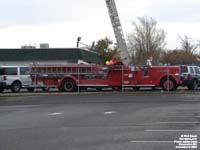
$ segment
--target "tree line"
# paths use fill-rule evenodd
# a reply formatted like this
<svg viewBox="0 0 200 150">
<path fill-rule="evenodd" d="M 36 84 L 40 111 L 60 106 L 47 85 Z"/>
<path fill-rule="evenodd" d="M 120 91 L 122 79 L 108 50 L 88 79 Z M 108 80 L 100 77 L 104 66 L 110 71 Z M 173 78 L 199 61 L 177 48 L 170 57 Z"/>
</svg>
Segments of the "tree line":
<svg viewBox="0 0 200 150">
<path fill-rule="evenodd" d="M 193 43 L 193 41 L 187 35 L 181 36 L 179 34 L 180 48 L 171 50 L 167 50 L 166 48 L 166 44 L 165 39 L 167 34 L 164 30 L 157 27 L 157 21 L 154 19 L 150 17 L 140 17 L 137 21 L 133 22 L 133 28 L 134 28 L 133 32 L 129 33 L 127 36 L 127 43 L 132 62 L 131 63 L 135 65 L 145 65 L 147 58 L 148 60 L 151 56 L 153 58 L 152 60 L 152 64 L 155 65 L 167 64 L 174 65 L 189 65 L 194 64 L 199 65 L 200 61 L 200 56 L 196 52 L 198 45 Z M 107 37 L 104 38 L 97 41 L 95 46 L 94 47 L 94 51 L 96 51 L 99 55 L 102 62 L 104 62 L 113 58 L 120 60 L 120 57 L 118 51 L 117 45 L 115 45 L 111 39 Z"/>
</svg>

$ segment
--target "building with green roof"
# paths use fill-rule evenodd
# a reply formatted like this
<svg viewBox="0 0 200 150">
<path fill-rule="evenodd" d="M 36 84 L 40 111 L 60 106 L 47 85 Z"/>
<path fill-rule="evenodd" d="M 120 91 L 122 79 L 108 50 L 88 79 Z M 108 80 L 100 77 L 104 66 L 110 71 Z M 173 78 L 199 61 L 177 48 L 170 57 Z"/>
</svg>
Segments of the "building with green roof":
<svg viewBox="0 0 200 150">
<path fill-rule="evenodd" d="M 31 63 L 51 63 L 49 64 L 56 63 L 60 64 L 73 63 L 78 63 L 78 60 L 80 60 L 91 63 L 100 63 L 100 59 L 97 53 L 95 52 L 82 49 L 78 48 L 23 48 L 19 49 L 0 49 L 0 65 L 27 65 Z"/>
</svg>

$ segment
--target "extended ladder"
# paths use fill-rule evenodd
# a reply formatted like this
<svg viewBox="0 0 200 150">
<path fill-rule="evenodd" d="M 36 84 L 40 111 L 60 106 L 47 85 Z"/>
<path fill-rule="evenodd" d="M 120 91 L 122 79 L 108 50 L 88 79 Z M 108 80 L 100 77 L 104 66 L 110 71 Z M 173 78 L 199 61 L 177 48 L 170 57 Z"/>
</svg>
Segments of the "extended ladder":
<svg viewBox="0 0 200 150">
<path fill-rule="evenodd" d="M 118 47 L 120 52 L 120 56 L 123 63 L 127 65 L 130 63 L 130 57 L 128 51 L 128 50 L 124 36 L 122 28 L 118 14 L 117 9 L 115 3 L 115 1 L 113 0 L 106 0 L 106 2 L 110 18 L 114 32 L 116 40 L 117 40 Z"/>
</svg>

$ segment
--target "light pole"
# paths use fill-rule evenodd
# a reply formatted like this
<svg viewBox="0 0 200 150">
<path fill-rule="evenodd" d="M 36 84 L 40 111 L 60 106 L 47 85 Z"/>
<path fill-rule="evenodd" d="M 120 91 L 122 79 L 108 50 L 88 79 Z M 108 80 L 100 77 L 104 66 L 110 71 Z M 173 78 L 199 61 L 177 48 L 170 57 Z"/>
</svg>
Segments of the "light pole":
<svg viewBox="0 0 200 150">
<path fill-rule="evenodd" d="M 77 47 L 78 49 L 80 44 L 84 46 L 88 49 L 90 50 L 94 50 L 95 44 L 95 42 L 93 42 L 91 46 L 87 44 L 80 42 L 81 41 L 81 37 L 78 37 L 77 40 Z"/>
<path fill-rule="evenodd" d="M 78 37 L 77 40 L 77 48 L 79 48 L 79 44 L 81 40 L 81 37 Z"/>
</svg>

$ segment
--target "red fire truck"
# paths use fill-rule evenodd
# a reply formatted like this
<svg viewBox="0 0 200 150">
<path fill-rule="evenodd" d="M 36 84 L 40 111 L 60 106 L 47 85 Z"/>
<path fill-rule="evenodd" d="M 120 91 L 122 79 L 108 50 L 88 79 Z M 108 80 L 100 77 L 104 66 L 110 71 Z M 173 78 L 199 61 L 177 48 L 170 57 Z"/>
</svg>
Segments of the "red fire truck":
<svg viewBox="0 0 200 150">
<path fill-rule="evenodd" d="M 35 86 L 48 88 L 53 87 L 57 87 L 60 91 L 67 92 L 74 92 L 81 88 L 86 88 L 93 87 L 99 89 L 106 87 L 110 87 L 114 89 L 121 89 L 127 87 L 131 87 L 137 91 L 140 87 L 162 87 L 163 90 L 167 90 L 171 91 L 176 89 L 181 83 L 180 76 L 180 67 L 176 66 L 146 66 L 142 67 L 128 66 L 121 64 L 123 63 L 118 63 L 118 64 L 106 66 L 93 64 L 85 64 L 51 65 L 31 65 L 31 74 L 32 80 Z"/>
<path fill-rule="evenodd" d="M 64 65 L 32 65 L 31 70 L 32 81 L 36 87 L 42 87 L 46 88 L 53 87 L 57 87 L 61 91 L 69 92 L 73 92 L 83 87 L 85 88 L 94 87 L 98 89 L 105 87 L 110 87 L 114 89 L 122 89 L 125 87 L 131 87 L 137 90 L 141 87 L 162 87 L 163 90 L 175 90 L 181 83 L 180 76 L 180 67 L 170 66 L 151 66 L 151 65 L 143 67 L 128 66 L 130 63 L 130 58 L 125 40 L 123 33 L 122 28 L 114 0 L 106 0 L 108 11 L 118 46 L 119 51 L 123 64 L 118 63 L 107 66 L 87 64 L 78 65 L 80 64 Z"/>
</svg>

